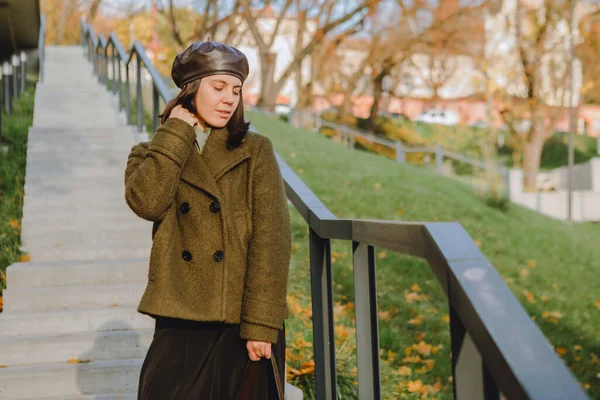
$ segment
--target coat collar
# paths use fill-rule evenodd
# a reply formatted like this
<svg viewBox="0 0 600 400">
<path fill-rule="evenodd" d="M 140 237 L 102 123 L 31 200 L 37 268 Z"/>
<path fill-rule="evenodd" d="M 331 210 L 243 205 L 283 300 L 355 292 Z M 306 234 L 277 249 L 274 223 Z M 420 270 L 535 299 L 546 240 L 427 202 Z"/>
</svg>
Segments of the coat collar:
<svg viewBox="0 0 600 400">
<path fill-rule="evenodd" d="M 243 145 L 232 150 L 227 150 L 226 146 L 228 131 L 226 127 L 218 129 L 213 129 L 208 137 L 205 145 L 202 154 L 198 153 L 195 145 L 190 149 L 191 153 L 185 166 L 181 174 L 181 179 L 194 186 L 208 193 L 219 200 L 221 195 L 217 182 L 224 174 L 251 156 Z"/>
</svg>

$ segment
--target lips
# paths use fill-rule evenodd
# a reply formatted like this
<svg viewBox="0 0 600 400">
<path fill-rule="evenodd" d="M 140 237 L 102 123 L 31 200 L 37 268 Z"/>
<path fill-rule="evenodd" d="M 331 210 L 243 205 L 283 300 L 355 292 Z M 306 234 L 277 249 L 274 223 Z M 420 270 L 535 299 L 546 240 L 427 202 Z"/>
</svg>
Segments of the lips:
<svg viewBox="0 0 600 400">
<path fill-rule="evenodd" d="M 229 117 L 231 114 L 231 112 L 230 111 L 218 110 L 217 109 L 217 113 L 221 116 L 225 118 Z"/>
</svg>

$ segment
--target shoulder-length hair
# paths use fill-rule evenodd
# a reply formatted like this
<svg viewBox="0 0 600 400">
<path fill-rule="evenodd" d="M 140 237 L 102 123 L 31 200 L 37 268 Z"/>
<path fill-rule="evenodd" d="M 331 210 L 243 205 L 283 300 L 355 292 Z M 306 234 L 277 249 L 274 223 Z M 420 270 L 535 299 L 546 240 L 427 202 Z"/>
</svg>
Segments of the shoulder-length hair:
<svg viewBox="0 0 600 400">
<path fill-rule="evenodd" d="M 184 85 L 176 96 L 166 104 L 162 114 L 160 114 L 161 124 L 165 123 L 174 107 L 180 105 L 195 115 L 199 115 L 194 104 L 194 99 L 200 85 L 202 77 Z M 228 130 L 227 149 L 230 150 L 240 146 L 248 131 L 250 123 L 245 121 L 244 116 L 244 111 L 242 97 L 242 92 L 240 89 L 240 102 L 226 126 Z"/>
</svg>

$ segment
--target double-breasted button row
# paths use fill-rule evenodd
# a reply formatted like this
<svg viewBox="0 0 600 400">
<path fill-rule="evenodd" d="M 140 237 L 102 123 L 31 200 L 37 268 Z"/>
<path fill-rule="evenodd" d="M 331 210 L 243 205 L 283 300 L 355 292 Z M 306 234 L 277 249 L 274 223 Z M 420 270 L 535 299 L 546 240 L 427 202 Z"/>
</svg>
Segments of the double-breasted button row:
<svg viewBox="0 0 600 400">
<path fill-rule="evenodd" d="M 190 210 L 190 204 L 187 202 L 182 202 L 180 206 L 180 212 L 183 214 L 187 214 Z M 221 208 L 221 207 L 219 203 L 215 201 L 211 203 L 210 207 L 210 211 L 214 213 L 220 212 Z"/>
<path fill-rule="evenodd" d="M 220 262 L 224 259 L 224 255 L 223 251 L 218 250 L 220 251 L 216 251 L 213 255 L 213 260 L 216 262 Z M 192 255 L 190 251 L 186 250 L 182 252 L 182 258 L 186 261 L 191 261 L 192 259 Z"/>
</svg>

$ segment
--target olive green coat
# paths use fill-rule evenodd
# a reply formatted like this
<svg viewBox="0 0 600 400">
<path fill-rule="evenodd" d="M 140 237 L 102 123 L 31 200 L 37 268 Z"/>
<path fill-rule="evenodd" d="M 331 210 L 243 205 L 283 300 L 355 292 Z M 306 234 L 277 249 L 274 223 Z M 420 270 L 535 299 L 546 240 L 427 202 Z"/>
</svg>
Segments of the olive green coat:
<svg viewBox="0 0 600 400">
<path fill-rule="evenodd" d="M 142 142 L 132 148 L 125 173 L 125 196 L 127 204 L 140 217 L 154 222 L 147 287 L 137 310 L 145 314 L 203 321 L 220 321 L 241 324 L 241 338 L 274 343 L 288 313 L 286 301 L 287 279 L 291 253 L 291 232 L 289 212 L 282 178 L 270 138 L 249 131 L 241 146 L 230 151 L 226 149 L 227 129 L 214 129 L 209 136 L 202 153 L 198 153 L 194 144 L 196 137 L 194 130 L 184 121 L 171 117 L 158 129 L 151 142 Z"/>
</svg>

